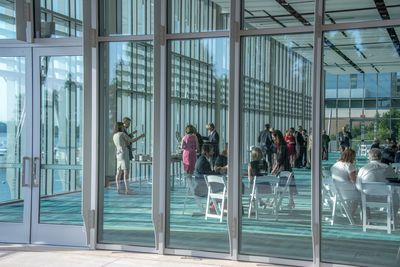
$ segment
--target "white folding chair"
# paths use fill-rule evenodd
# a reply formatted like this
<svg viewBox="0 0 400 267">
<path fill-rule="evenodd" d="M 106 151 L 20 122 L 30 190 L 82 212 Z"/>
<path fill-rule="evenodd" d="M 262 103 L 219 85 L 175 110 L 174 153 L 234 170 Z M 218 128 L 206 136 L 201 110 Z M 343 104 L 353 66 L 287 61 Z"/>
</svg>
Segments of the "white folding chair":
<svg viewBox="0 0 400 267">
<path fill-rule="evenodd" d="M 330 221 L 331 225 L 333 225 L 336 207 L 337 199 L 336 201 L 337 196 L 334 187 L 332 177 L 323 175 L 322 183 L 321 185 L 323 205 L 329 207 L 329 211 L 331 212 L 331 218 L 327 219 Z"/>
<path fill-rule="evenodd" d="M 204 177 L 207 184 L 208 190 L 205 219 L 212 218 L 219 218 L 222 223 L 224 213 L 228 211 L 225 207 L 227 198 L 227 189 L 225 180 L 225 176 L 209 175 Z M 215 208 L 215 214 L 211 212 L 210 208 L 211 202 Z"/>
<path fill-rule="evenodd" d="M 185 194 L 184 204 L 182 212 L 182 214 L 184 214 L 186 209 L 186 204 L 189 197 L 193 197 L 200 211 L 200 213 L 204 214 L 204 211 L 201 199 L 205 197 L 205 194 L 203 197 L 203 194 L 199 194 L 199 192 L 205 191 L 207 190 L 207 186 L 202 175 L 197 177 L 196 175 L 191 175 L 193 176 L 186 176 L 185 178 L 185 182 L 187 186 L 186 195 Z M 198 178 L 201 177 L 201 179 Z"/>
<path fill-rule="evenodd" d="M 251 190 L 249 204 L 248 214 L 248 218 L 251 218 L 251 215 L 254 211 L 255 215 L 255 218 L 258 219 L 258 211 L 259 203 L 264 199 L 266 206 L 270 200 L 273 208 L 273 213 L 276 219 L 278 219 L 277 201 L 275 191 L 277 184 L 277 177 L 272 175 L 266 175 L 264 176 L 254 176 L 253 181 L 251 185 Z"/>
<path fill-rule="evenodd" d="M 356 200 L 348 198 L 344 193 L 343 195 L 344 189 L 341 183 L 332 180 L 332 181 L 330 185 L 330 191 L 332 192 L 333 196 L 332 200 L 333 200 L 332 214 L 331 219 L 331 225 L 335 224 L 334 223 L 335 218 L 337 209 L 339 208 L 343 217 L 346 217 L 349 221 L 351 225 L 354 225 L 355 223 L 351 213 L 351 209 L 352 201 Z M 345 186 L 349 186 L 346 183 Z"/>
<path fill-rule="evenodd" d="M 290 187 L 293 177 L 293 173 L 288 171 L 282 171 L 277 175 L 278 179 L 278 184 L 275 189 L 276 199 L 277 197 L 276 209 L 279 210 L 281 209 L 282 202 L 286 195 L 289 199 L 290 198 L 289 193 L 290 195 Z M 289 210 L 293 209 L 292 208 L 289 204 Z"/>
<path fill-rule="evenodd" d="M 392 191 L 391 186 L 381 182 L 360 182 L 361 190 L 362 209 L 363 219 L 363 231 L 366 232 L 366 229 L 377 229 L 386 230 L 390 234 L 393 226 L 393 230 L 395 229 L 394 220 L 394 215 L 392 195 Z M 383 208 L 386 213 L 386 225 L 374 225 L 370 224 L 371 218 L 368 218 L 367 209 L 376 208 L 382 209 Z"/>
</svg>

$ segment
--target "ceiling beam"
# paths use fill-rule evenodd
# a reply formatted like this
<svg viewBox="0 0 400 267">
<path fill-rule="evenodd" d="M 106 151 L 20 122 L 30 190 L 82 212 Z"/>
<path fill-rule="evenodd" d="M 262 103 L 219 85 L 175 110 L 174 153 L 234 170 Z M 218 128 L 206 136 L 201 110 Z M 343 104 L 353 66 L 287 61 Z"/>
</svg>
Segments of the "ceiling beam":
<svg viewBox="0 0 400 267">
<path fill-rule="evenodd" d="M 384 0 L 374 0 L 376 7 L 380 15 L 383 20 L 390 20 L 390 16 Z M 392 27 L 386 29 L 393 44 L 399 56 L 400 56 L 400 42 L 397 34 L 394 28 Z"/>
</svg>

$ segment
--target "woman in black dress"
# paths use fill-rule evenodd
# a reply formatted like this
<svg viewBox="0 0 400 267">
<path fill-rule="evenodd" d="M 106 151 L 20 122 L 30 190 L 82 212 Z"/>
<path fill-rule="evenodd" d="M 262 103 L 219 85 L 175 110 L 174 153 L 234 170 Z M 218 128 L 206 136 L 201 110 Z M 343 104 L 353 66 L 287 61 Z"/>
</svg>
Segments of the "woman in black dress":
<svg viewBox="0 0 400 267">
<path fill-rule="evenodd" d="M 279 173 L 283 171 L 287 171 L 292 172 L 291 164 L 290 163 L 288 151 L 286 143 L 284 140 L 282 132 L 278 130 L 274 130 L 272 134 L 272 138 L 273 138 L 276 149 L 276 161 L 271 173 L 274 175 L 279 175 Z M 290 184 L 289 207 L 294 208 L 295 204 L 294 205 L 293 195 L 297 194 L 297 190 L 295 180 L 293 175 Z M 286 179 L 278 182 L 281 185 L 285 185 L 287 177 L 281 177 L 281 179 Z"/>
</svg>

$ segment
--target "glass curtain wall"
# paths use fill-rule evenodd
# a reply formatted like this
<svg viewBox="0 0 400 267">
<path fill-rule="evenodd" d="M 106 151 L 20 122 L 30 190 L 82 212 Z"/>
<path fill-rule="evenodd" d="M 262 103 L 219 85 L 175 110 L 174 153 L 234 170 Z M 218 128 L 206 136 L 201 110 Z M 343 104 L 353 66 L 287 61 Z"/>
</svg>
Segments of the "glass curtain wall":
<svg viewBox="0 0 400 267">
<path fill-rule="evenodd" d="M 54 38 L 77 37 L 82 37 L 83 28 L 82 23 L 82 0 L 43 0 L 39 1 L 35 1 L 35 36 L 38 38 Z"/>
<path fill-rule="evenodd" d="M 116 1 L 102 0 L 100 7 L 101 20 L 100 21 L 100 35 L 105 36 L 130 35 L 144 35 L 153 34 L 154 30 L 154 22 L 152 18 L 154 11 L 154 0 L 142 1 L 144 0 Z"/>
<path fill-rule="evenodd" d="M 242 28 L 245 29 L 281 28 L 301 26 L 305 25 L 309 26 L 314 24 L 314 18 L 315 0 L 303 1 L 289 0 L 264 1 L 242 0 L 243 9 L 242 16 Z"/>
<path fill-rule="evenodd" d="M 239 254 L 303 260 L 311 260 L 313 245 L 311 239 L 311 198 L 312 178 L 310 168 L 311 145 L 316 139 L 327 145 L 321 172 L 321 262 L 370 266 L 395 266 L 399 241 L 395 230 L 368 229 L 381 224 L 391 212 L 380 209 L 362 209 L 362 194 L 358 190 L 358 204 L 353 206 L 337 189 L 330 169 L 341 155 L 338 133 L 345 126 L 353 135 L 349 146 L 356 151 L 355 169 L 360 169 L 368 163 L 367 154 L 373 139 L 397 138 L 398 132 L 400 93 L 398 61 L 398 27 L 333 31 L 324 33 L 323 79 L 323 103 L 321 117 L 326 135 L 311 136 L 312 105 L 320 101 L 312 98 L 314 34 L 299 34 L 313 31 L 314 17 L 315 1 L 244 1 L 241 12 L 242 35 L 249 29 L 253 36 L 241 38 L 241 58 L 234 61 L 241 65 L 240 106 L 238 111 L 240 118 L 240 133 L 229 133 L 240 136 L 240 164 L 243 172 L 238 186 L 240 193 Z M 215 157 L 208 152 L 209 145 L 223 155 L 228 134 L 229 57 L 227 31 L 229 27 L 230 1 L 217 1 L 169 0 L 167 14 L 168 28 L 167 95 L 168 119 L 165 131 L 167 138 L 167 174 L 162 179 L 166 179 L 166 248 L 230 253 L 225 207 L 224 187 L 232 180 L 219 172 L 213 183 L 208 183 L 208 176 L 198 172 L 196 164 L 202 156 L 210 172 L 215 171 Z M 102 118 L 101 122 L 102 154 L 100 184 L 100 221 L 99 242 L 154 246 L 154 233 L 151 221 L 151 187 L 152 151 L 151 106 L 153 94 L 152 78 L 152 43 L 135 36 L 135 42 L 129 40 L 130 35 L 147 35 L 154 32 L 152 9 L 154 1 L 100 1 L 100 32 L 103 38 L 100 48 Z M 391 0 L 350 2 L 326 0 L 325 24 L 332 24 L 398 19 L 399 3 Z M 115 180 L 116 162 L 112 125 L 127 116 L 133 119 L 127 133 L 138 129 L 138 134 L 144 132 L 147 136 L 134 144 L 135 158 L 129 165 L 129 187 L 135 195 L 118 194 L 117 185 L 122 189 L 125 184 Z M 291 26 L 294 34 L 266 36 L 264 31 L 254 35 L 254 29 L 284 28 L 287 33 Z M 266 150 L 264 135 L 260 134 L 267 123 L 272 133 L 271 142 L 275 145 Z M 389 197 L 394 214 L 397 188 L 391 183 Z M 220 134 L 217 146 L 205 138 L 213 132 L 213 127 Z M 258 156 L 266 171 L 255 172 L 259 166 L 252 164 Z M 281 151 L 286 151 L 288 161 L 280 168 Z M 207 199 L 213 189 L 221 199 Z M 192 140 L 191 152 L 187 152 L 188 140 Z M 195 158 L 189 161 L 189 153 L 196 153 Z M 366 220 L 366 231 L 363 231 L 363 215 Z M 201 149 L 198 141 L 204 141 Z M 113 39 L 118 34 L 119 42 Z M 138 100 L 143 95 L 144 103 Z M 288 130 L 287 138 L 282 140 Z"/>
<path fill-rule="evenodd" d="M 169 33 L 183 33 L 204 32 L 228 30 L 229 28 L 230 6 L 230 1 L 208 0 L 170 0 L 168 8 Z"/>
<path fill-rule="evenodd" d="M 101 63 L 104 67 L 101 72 L 102 81 L 101 88 L 101 100 L 103 111 L 103 119 L 101 124 L 103 145 L 102 151 L 104 156 L 100 170 L 102 174 L 99 180 L 100 206 L 100 219 L 98 240 L 102 243 L 114 243 L 154 247 L 154 232 L 151 215 L 152 203 L 152 159 L 153 149 L 152 145 L 153 133 L 152 125 L 153 117 L 153 42 L 109 42 L 101 45 Z M 121 149 L 123 156 L 120 160 L 117 154 Z M 116 127 L 118 122 L 122 124 L 121 128 Z M 129 149 L 132 153 L 130 158 Z M 121 165 L 122 160 L 125 165 Z"/>
<path fill-rule="evenodd" d="M 226 194 L 226 184 L 230 180 L 226 177 L 227 171 L 227 119 L 229 82 L 228 84 L 229 61 L 228 38 L 216 38 L 214 39 L 202 39 L 186 41 L 171 41 L 169 45 L 169 57 L 170 129 L 170 173 L 168 187 L 168 208 L 169 206 L 167 247 L 172 248 L 189 249 L 222 252 L 229 252 L 228 230 L 226 216 L 226 200 L 217 200 L 211 201 L 208 197 L 210 193 L 208 186 L 207 175 L 217 175 L 222 179 L 219 184 L 215 184 L 218 194 Z M 204 217 L 207 212 L 215 216 Z M 218 211 L 222 215 L 217 218 Z"/>
<path fill-rule="evenodd" d="M 0 0 L 0 15 L 1 13 L 0 20 L 0 39 L 15 39 L 16 37 L 16 19 L 15 4 L 15 0 Z"/>
<path fill-rule="evenodd" d="M 400 67 L 399 61 L 400 53 L 398 43 L 394 42 L 392 33 L 400 33 L 399 27 L 326 32 L 324 37 L 325 43 L 324 51 L 325 99 L 325 124 L 326 134 L 330 137 L 329 156 L 322 161 L 322 210 L 321 253 L 323 261 L 365 266 L 398 266 L 398 247 L 400 236 L 394 229 L 398 219 L 399 196 L 397 183 L 390 184 L 385 178 L 395 178 L 396 175 L 388 164 L 394 161 L 393 155 L 397 149 L 395 144 L 399 135 L 399 82 L 398 74 Z M 343 144 L 343 127 L 351 136 L 349 147 L 341 155 L 339 151 Z M 354 154 L 354 158 L 342 156 Z"/>
<path fill-rule="evenodd" d="M 241 163 L 243 175 L 239 186 L 241 194 L 240 253 L 250 255 L 269 256 L 308 260 L 312 258 L 311 227 L 311 184 L 310 161 L 304 152 L 310 153 L 309 146 L 312 139 L 310 134 L 311 110 L 312 49 L 308 44 L 313 42 L 313 35 L 288 35 L 284 36 L 267 36 L 245 37 L 242 41 L 241 125 L 242 145 Z M 296 137 L 303 139 L 301 147 L 294 144 Z M 280 141 L 284 148 L 278 145 L 278 135 L 283 136 Z M 289 177 L 282 171 L 290 171 Z M 296 148 L 299 160 L 296 162 Z"/>
</svg>

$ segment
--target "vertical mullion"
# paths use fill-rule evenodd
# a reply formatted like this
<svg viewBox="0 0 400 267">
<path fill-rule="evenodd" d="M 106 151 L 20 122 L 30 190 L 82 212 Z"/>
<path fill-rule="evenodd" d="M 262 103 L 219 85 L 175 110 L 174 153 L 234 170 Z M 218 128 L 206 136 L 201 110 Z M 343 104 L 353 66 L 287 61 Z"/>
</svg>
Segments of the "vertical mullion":
<svg viewBox="0 0 400 267">
<path fill-rule="evenodd" d="M 153 150 L 159 153 L 153 153 L 153 175 L 152 198 L 152 218 L 155 234 L 155 245 L 159 255 L 164 253 L 167 236 L 166 235 L 168 224 L 166 217 L 166 213 L 169 209 L 169 199 L 167 191 L 169 188 L 165 178 L 169 173 L 169 168 L 166 162 L 170 162 L 170 146 L 168 146 L 170 138 L 170 126 L 166 123 L 171 121 L 171 106 L 172 98 L 167 96 L 171 89 L 167 84 L 167 49 L 166 34 L 167 0 L 162 0 L 158 1 L 154 1 L 154 86 L 158 91 L 154 91 L 153 106 L 153 112 L 154 116 L 153 125 L 153 129 L 159 129 L 159 131 L 154 131 L 154 145 Z"/>
<path fill-rule="evenodd" d="M 228 137 L 229 142 L 228 169 L 228 177 L 231 177 L 231 183 L 228 183 L 228 227 L 230 246 L 230 253 L 233 260 L 237 260 L 239 252 L 239 219 L 240 197 L 239 189 L 241 182 L 241 170 L 240 157 L 241 153 L 240 144 L 240 138 L 242 133 L 240 131 L 241 112 L 237 112 L 241 109 L 240 96 L 241 95 L 240 88 L 240 47 L 240 33 L 241 0 L 232 0 L 230 4 L 231 15 L 230 18 L 229 61 L 229 78 L 230 82 L 229 105 L 228 109 L 229 111 L 228 128 L 230 133 Z"/>
<path fill-rule="evenodd" d="M 311 161 L 313 162 L 311 172 L 312 181 L 311 186 L 312 190 L 311 194 L 312 198 L 311 216 L 312 244 L 314 266 L 320 266 L 321 258 L 321 228 L 320 230 L 321 224 L 320 186 L 321 160 L 321 139 L 320 134 L 322 130 L 321 122 L 322 118 L 321 113 L 322 101 L 323 93 L 321 95 L 323 59 L 323 34 L 322 27 L 324 12 L 324 0 L 316 0 L 315 10 L 314 41 L 314 52 L 313 59 L 314 63 L 313 68 L 313 74 L 312 101 L 314 105 L 312 105 L 312 136 L 313 136 Z"/>
</svg>

